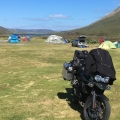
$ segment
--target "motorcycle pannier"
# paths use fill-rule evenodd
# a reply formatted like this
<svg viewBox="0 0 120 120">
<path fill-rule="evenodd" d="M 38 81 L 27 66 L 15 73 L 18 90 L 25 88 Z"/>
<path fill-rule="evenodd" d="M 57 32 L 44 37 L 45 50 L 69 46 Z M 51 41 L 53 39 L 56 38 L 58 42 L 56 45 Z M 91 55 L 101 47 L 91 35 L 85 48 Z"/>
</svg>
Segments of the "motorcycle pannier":
<svg viewBox="0 0 120 120">
<path fill-rule="evenodd" d="M 72 80 L 73 76 L 73 71 L 71 65 L 71 63 L 66 62 L 63 64 L 62 75 L 64 80 Z"/>
</svg>

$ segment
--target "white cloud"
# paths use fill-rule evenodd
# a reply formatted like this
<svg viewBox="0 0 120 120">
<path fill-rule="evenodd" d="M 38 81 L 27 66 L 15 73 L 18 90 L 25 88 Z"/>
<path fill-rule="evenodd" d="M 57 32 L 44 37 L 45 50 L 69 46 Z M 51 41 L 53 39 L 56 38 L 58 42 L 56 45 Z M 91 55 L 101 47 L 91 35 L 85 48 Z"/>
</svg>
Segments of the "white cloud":
<svg viewBox="0 0 120 120">
<path fill-rule="evenodd" d="M 106 13 L 105 16 L 109 15 L 111 13 Z"/>
<path fill-rule="evenodd" d="M 67 15 L 59 14 L 52 14 L 54 15 L 49 15 L 50 18 L 68 18 L 68 16 Z"/>
<path fill-rule="evenodd" d="M 102 11 L 102 9 L 98 8 L 97 11 Z"/>
<path fill-rule="evenodd" d="M 36 21 L 47 21 L 51 19 L 49 18 L 21 18 L 25 20 Z"/>
<path fill-rule="evenodd" d="M 69 17 L 67 15 L 59 14 L 53 14 L 51 15 L 47 16 L 49 17 L 37 18 L 32 18 L 26 17 L 28 18 L 23 18 L 21 19 L 32 21 L 48 21 L 54 19 L 64 19 Z"/>
</svg>

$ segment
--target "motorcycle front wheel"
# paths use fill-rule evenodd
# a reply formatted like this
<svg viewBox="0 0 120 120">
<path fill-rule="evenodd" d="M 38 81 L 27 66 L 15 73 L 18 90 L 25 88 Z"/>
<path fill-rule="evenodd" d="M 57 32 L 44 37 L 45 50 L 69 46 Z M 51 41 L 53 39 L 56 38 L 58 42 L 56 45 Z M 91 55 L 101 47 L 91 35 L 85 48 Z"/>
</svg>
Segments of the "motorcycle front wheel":
<svg viewBox="0 0 120 120">
<path fill-rule="evenodd" d="M 101 99 L 96 99 L 96 106 L 93 110 L 92 98 L 90 98 L 85 102 L 84 107 L 84 108 L 83 112 L 85 120 L 108 120 L 110 116 L 110 112 L 111 112 L 109 101 L 108 101 Z"/>
</svg>

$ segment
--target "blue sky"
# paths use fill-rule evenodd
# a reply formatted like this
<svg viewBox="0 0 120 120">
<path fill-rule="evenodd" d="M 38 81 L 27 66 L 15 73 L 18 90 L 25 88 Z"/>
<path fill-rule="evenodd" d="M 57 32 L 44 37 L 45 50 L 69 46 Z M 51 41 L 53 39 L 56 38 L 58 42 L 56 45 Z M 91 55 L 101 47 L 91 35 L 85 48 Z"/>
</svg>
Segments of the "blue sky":
<svg viewBox="0 0 120 120">
<path fill-rule="evenodd" d="M 100 19 L 111 12 L 119 6 L 120 6 L 120 0 L 0 0 L 0 26 L 7 28 L 11 28 L 30 29 L 48 29 L 60 31 L 65 30 L 70 30 L 83 27 L 88 25 Z"/>
</svg>

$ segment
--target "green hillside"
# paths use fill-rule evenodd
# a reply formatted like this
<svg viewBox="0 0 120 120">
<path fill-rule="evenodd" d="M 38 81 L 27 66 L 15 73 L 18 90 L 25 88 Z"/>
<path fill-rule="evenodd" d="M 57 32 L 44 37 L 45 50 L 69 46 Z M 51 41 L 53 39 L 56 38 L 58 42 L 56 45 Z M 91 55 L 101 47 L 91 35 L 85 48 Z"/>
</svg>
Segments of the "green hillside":
<svg viewBox="0 0 120 120">
<path fill-rule="evenodd" d="M 10 31 L 6 29 L 5 28 L 0 26 L 0 36 L 4 36 L 9 35 Z"/>
<path fill-rule="evenodd" d="M 120 21 L 120 7 L 119 7 L 112 12 L 106 16 L 99 20 L 85 27 L 78 29 L 73 30 L 60 33 L 61 35 L 62 33 L 62 36 L 69 38 L 75 38 L 82 34 L 92 37 L 98 38 L 101 37 L 107 37 L 108 39 L 115 40 L 119 40 L 120 38 L 120 23 L 119 25 Z"/>
</svg>

